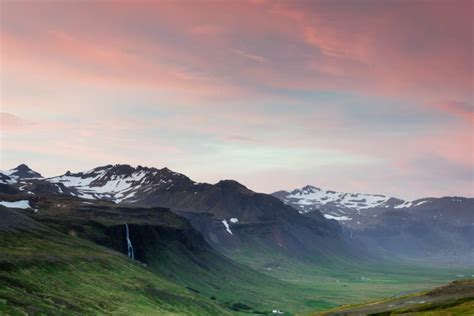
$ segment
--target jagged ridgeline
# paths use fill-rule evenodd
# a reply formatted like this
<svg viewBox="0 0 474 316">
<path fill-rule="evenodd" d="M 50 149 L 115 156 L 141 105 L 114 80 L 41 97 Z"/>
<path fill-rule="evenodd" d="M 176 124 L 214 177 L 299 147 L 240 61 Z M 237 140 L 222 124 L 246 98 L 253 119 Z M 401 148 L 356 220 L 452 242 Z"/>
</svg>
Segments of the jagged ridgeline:
<svg viewBox="0 0 474 316">
<path fill-rule="evenodd" d="M 128 165 L 107 165 L 84 172 L 76 173 L 67 172 L 61 176 L 49 178 L 42 178 L 38 175 L 25 177 L 17 175 L 14 169 L 4 173 L 5 177 L 4 183 L 14 187 L 23 193 L 34 195 L 42 194 L 57 195 L 65 195 L 92 200 L 104 200 L 135 207 L 167 207 L 177 214 L 186 217 L 213 247 L 228 254 L 247 252 L 261 252 L 262 248 L 271 251 L 284 252 L 289 255 L 316 261 L 325 261 L 332 257 L 340 255 L 357 257 L 363 251 L 354 246 L 349 248 L 341 236 L 341 229 L 337 222 L 324 218 L 321 214 L 310 219 L 303 216 L 292 207 L 286 205 L 271 195 L 256 193 L 235 181 L 225 180 L 215 184 L 197 183 L 183 175 L 165 168 L 161 169 L 142 167 L 132 167 Z"/>
</svg>

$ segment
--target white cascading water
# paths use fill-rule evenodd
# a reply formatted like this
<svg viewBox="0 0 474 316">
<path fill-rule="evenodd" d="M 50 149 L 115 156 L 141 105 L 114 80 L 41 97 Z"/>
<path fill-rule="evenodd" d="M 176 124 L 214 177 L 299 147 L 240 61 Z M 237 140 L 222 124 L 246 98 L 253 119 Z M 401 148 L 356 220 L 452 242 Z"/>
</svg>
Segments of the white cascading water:
<svg viewBox="0 0 474 316">
<path fill-rule="evenodd" d="M 127 245 L 128 257 L 130 257 L 133 261 L 134 259 L 134 252 L 132 244 L 129 237 L 129 228 L 127 224 L 125 222 L 126 230 L 126 235 Z"/>
</svg>

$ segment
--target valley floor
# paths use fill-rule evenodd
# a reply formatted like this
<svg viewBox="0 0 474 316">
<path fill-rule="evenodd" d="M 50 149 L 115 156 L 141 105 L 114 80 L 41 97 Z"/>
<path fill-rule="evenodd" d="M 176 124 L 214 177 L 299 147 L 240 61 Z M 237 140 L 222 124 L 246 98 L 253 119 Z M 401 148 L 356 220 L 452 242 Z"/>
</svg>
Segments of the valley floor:
<svg viewBox="0 0 474 316">
<path fill-rule="evenodd" d="M 288 257 L 276 256 L 260 256 L 259 260 L 241 253 L 232 255 L 233 259 L 244 263 L 265 274 L 296 286 L 304 295 L 304 301 L 299 303 L 297 311 L 303 313 L 322 311 L 348 304 L 355 304 L 370 300 L 384 299 L 432 289 L 446 284 L 455 280 L 472 277 L 474 272 L 473 268 L 447 267 L 432 267 L 420 264 L 405 264 L 393 262 L 382 264 L 364 264 L 340 260 L 340 258 L 334 258 L 329 262 L 317 264 L 306 264 Z"/>
</svg>

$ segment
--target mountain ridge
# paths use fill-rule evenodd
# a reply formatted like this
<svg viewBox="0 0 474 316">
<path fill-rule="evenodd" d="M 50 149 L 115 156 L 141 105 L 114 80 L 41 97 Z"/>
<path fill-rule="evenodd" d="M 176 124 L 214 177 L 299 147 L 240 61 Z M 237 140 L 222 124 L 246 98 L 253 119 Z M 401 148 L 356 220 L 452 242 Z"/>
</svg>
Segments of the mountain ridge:
<svg viewBox="0 0 474 316">
<path fill-rule="evenodd" d="M 474 231 L 474 199 L 460 197 L 426 198 L 408 201 L 375 194 L 348 193 L 325 190 L 312 186 L 308 186 L 290 191 L 279 191 L 271 195 L 255 192 L 234 180 L 221 180 L 214 184 L 195 182 L 185 175 L 168 169 L 117 164 L 97 167 L 87 171 L 75 173 L 69 172 L 59 176 L 47 178 L 24 178 L 12 176 L 17 170 L 0 173 L 0 192 L 17 192 L 32 195 L 66 195 L 91 200 L 103 200 L 126 206 L 139 207 L 165 207 L 188 219 L 213 247 L 228 254 L 238 252 L 259 245 L 277 252 L 284 252 L 292 256 L 321 260 L 331 254 L 355 256 L 359 253 L 377 252 L 385 255 L 392 253 L 410 257 L 425 257 L 436 256 L 471 259 L 474 248 L 471 241 Z M 5 182 L 2 177 L 9 177 Z"/>
<path fill-rule="evenodd" d="M 326 219 L 315 211 L 313 219 L 305 218 L 294 208 L 285 204 L 271 195 L 255 192 L 234 180 L 221 180 L 214 184 L 196 182 L 184 175 L 166 168 L 159 169 L 139 166 L 135 167 L 120 164 L 100 166 L 87 171 L 75 173 L 67 172 L 60 176 L 30 180 L 20 178 L 17 183 L 10 183 L 22 193 L 34 194 L 65 195 L 91 200 L 103 200 L 126 206 L 139 207 L 166 207 L 190 220 L 192 225 L 201 232 L 212 246 L 225 252 L 236 251 L 243 248 L 252 249 L 256 243 L 277 252 L 284 252 L 293 256 L 314 260 L 323 260 L 327 253 L 339 252 L 343 255 L 357 253 L 346 246 L 338 222 Z"/>
</svg>

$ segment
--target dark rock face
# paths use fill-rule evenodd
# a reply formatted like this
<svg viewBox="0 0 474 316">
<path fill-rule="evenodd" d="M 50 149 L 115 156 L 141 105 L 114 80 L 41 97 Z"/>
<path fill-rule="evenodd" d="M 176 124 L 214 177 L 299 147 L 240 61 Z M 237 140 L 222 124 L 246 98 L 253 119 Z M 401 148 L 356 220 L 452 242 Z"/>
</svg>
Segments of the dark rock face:
<svg viewBox="0 0 474 316">
<path fill-rule="evenodd" d="M 5 174 L 1 173 L 0 174 L 0 182 L 6 184 L 6 183 L 10 183 L 12 182 L 12 178 L 9 176 Z"/>
<path fill-rule="evenodd" d="M 186 228 L 178 228 L 156 225 L 146 225 L 128 224 L 129 228 L 129 235 L 133 246 L 135 259 L 141 262 L 146 263 L 151 262 L 156 251 L 165 250 L 170 244 L 177 243 L 184 249 L 189 252 L 204 251 L 211 251 L 211 249 L 206 243 L 201 234 L 200 234 L 190 226 Z M 126 254 L 127 252 L 127 242 L 125 236 L 125 225 L 110 226 L 104 231 L 108 239 L 102 240 L 100 244 Z"/>
<path fill-rule="evenodd" d="M 12 195 L 19 194 L 20 192 L 18 189 L 10 185 L 6 184 L 0 183 L 0 193 L 3 193 Z"/>
<path fill-rule="evenodd" d="M 33 220 L 29 217 L 14 209 L 10 209 L 0 205 L 0 232 L 28 231 L 34 231 L 32 230 L 39 231 L 44 230 L 44 227 Z"/>
<path fill-rule="evenodd" d="M 20 164 L 20 165 L 13 169 L 12 171 L 14 171 L 11 175 L 15 176 L 21 179 L 30 178 L 39 178 L 43 177 L 39 173 L 34 171 L 24 164 Z"/>
</svg>

